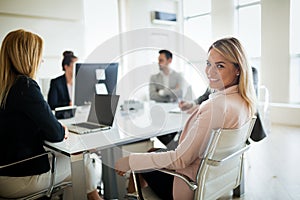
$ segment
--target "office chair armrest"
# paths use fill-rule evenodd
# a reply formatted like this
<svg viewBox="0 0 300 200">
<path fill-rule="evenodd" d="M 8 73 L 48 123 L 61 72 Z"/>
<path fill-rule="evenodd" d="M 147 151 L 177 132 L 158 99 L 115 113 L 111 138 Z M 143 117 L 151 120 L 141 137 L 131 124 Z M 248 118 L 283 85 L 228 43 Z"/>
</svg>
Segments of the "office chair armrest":
<svg viewBox="0 0 300 200">
<path fill-rule="evenodd" d="M 242 154 L 250 148 L 250 146 L 248 145 L 243 148 L 224 157 L 217 159 L 208 159 L 207 164 L 213 166 L 219 166 L 223 164 L 225 162 L 231 159 L 241 155 Z"/>
<path fill-rule="evenodd" d="M 197 187 L 197 183 L 196 183 L 187 176 L 185 175 L 172 170 L 164 169 L 158 169 L 156 170 L 170 175 L 171 175 L 175 177 L 177 177 L 184 181 L 189 187 L 192 191 L 196 190 L 198 186 Z"/>
<path fill-rule="evenodd" d="M 51 155 L 50 154 L 52 155 L 52 152 L 48 151 L 46 152 L 41 154 L 28 158 L 18 161 L 4 165 L 1 165 L 0 168 L 1 169 L 5 168 L 18 164 L 31 160 L 47 155 Z"/>
<path fill-rule="evenodd" d="M 50 185 L 47 192 L 46 196 L 48 197 L 52 197 L 51 196 L 54 186 L 55 182 L 56 166 L 56 158 L 55 153 L 51 151 L 47 151 L 48 156 L 49 155 L 51 154 L 52 158 L 51 163 L 51 174 Z"/>
<path fill-rule="evenodd" d="M 14 165 L 26 162 L 46 155 L 51 155 L 52 160 L 51 161 L 51 172 L 50 185 L 48 189 L 47 194 L 46 196 L 49 197 L 51 196 L 52 191 L 54 187 L 55 179 L 55 174 L 56 168 L 55 170 L 56 164 L 56 157 L 54 153 L 55 152 L 47 151 L 46 152 L 35 156 L 18 161 L 4 165 L 0 166 L 0 169 L 6 168 Z"/>
<path fill-rule="evenodd" d="M 189 187 L 192 191 L 194 191 L 198 188 L 197 184 L 193 181 L 187 176 L 179 173 L 175 171 L 166 169 L 156 169 L 156 170 L 161 172 L 164 173 L 177 177 L 184 181 Z M 133 178 L 134 182 L 134 186 L 137 192 L 136 194 L 132 196 L 133 195 L 128 195 L 128 197 L 133 197 L 139 200 L 144 200 L 143 193 L 142 195 L 142 190 L 139 179 L 138 172 L 132 171 Z"/>
</svg>

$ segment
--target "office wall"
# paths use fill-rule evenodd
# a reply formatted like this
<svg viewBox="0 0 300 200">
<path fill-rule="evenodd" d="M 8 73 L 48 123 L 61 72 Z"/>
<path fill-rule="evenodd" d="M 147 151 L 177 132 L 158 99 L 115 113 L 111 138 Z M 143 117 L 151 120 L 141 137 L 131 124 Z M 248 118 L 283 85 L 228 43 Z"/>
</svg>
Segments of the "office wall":
<svg viewBox="0 0 300 200">
<path fill-rule="evenodd" d="M 270 118 L 273 124 L 274 123 L 293 125 L 300 126 L 300 105 L 293 105 L 289 104 L 290 84 L 290 53 L 289 49 L 290 31 L 290 0 L 261 0 L 262 23 L 261 27 L 261 53 L 262 51 L 261 60 L 261 83 L 269 89 L 271 102 L 270 107 Z"/>
<path fill-rule="evenodd" d="M 119 32 L 119 23 L 118 4 L 118 0 L 84 0 L 84 9 L 85 31 L 85 38 L 84 42 L 85 46 L 85 53 L 84 58 L 87 58 L 91 52 L 108 40 L 116 36 Z"/>
<path fill-rule="evenodd" d="M 125 35 L 131 35 L 129 32 L 133 35 L 137 34 L 136 36 L 129 39 L 129 37 L 124 40 L 121 48 L 128 50 L 122 55 L 122 67 L 120 79 L 121 83 L 127 79 L 126 84 L 119 84 L 118 87 L 119 92 L 127 97 L 140 100 L 149 100 L 148 88 L 148 84 L 151 75 L 158 72 L 158 50 L 163 48 L 167 49 L 179 45 L 179 41 L 174 41 L 174 35 L 172 35 L 172 30 L 177 33 L 182 31 L 182 20 L 181 1 L 171 0 L 124 0 L 126 1 L 119 0 L 120 13 L 118 14 L 123 17 L 120 20 L 122 33 L 129 33 Z M 151 12 L 158 11 L 172 13 L 176 13 L 178 21 L 172 25 L 161 23 L 153 23 L 151 19 Z M 180 62 L 175 54 L 171 67 L 178 71 L 181 71 L 181 65 L 177 64 Z M 165 31 L 160 31 L 160 29 L 170 31 L 169 33 Z M 139 36 L 138 32 L 142 33 Z"/>
<path fill-rule="evenodd" d="M 125 18 L 121 23 L 123 23 L 123 28 L 121 32 L 133 31 L 137 29 L 157 28 L 171 31 L 182 32 L 182 18 L 180 6 L 180 1 L 168 0 L 142 0 L 144 1 L 136 0 L 126 0 L 125 2 L 124 9 L 120 12 L 124 12 Z M 134 56 L 135 58 L 131 60 L 128 70 L 131 70 L 130 66 L 148 64 L 152 62 L 157 64 L 157 59 L 158 55 L 156 50 L 143 52 L 141 48 L 137 53 L 143 56 Z M 176 15 L 179 20 L 176 24 L 172 25 L 161 24 L 157 23 L 153 23 L 151 19 L 151 11 L 159 11 L 178 14 Z M 169 44 L 168 36 L 159 33 L 155 32 L 152 34 L 154 38 L 143 38 L 147 41 L 152 43 L 154 48 L 157 47 L 157 48 L 170 45 Z M 176 64 L 176 58 L 175 61 Z"/>
<path fill-rule="evenodd" d="M 9 31 L 22 28 L 39 34 L 44 40 L 45 45 L 43 58 L 44 62 L 42 63 L 37 75 L 37 79 L 45 97 L 48 91 L 50 79 L 62 74 L 63 73 L 61 63 L 63 50 L 73 50 L 75 54 L 79 57 L 79 62 L 84 60 L 93 49 L 109 38 L 119 33 L 118 10 L 118 1 L 116 0 L 53 0 L 0 0 L 0 22 L 1 26 L 0 33 L 0 42 Z"/>
<path fill-rule="evenodd" d="M 270 90 L 272 97 L 272 101 L 278 103 L 289 103 L 289 93 L 290 55 L 289 51 L 290 21 L 290 0 L 261 0 L 262 18 L 262 23 L 261 46 L 262 54 L 261 58 L 262 78 L 262 83 Z"/>
<path fill-rule="evenodd" d="M 289 55 L 289 46 L 290 2 L 289 0 L 261 0 L 261 59 L 260 80 L 260 84 L 265 86 L 269 91 L 269 99 L 268 110 L 266 114 L 268 123 L 273 123 L 291 125 L 296 126 L 300 125 L 300 105 L 289 105 L 290 69 L 289 64 L 290 60 Z M 235 9 L 233 0 L 224 1 L 212 0 L 212 35 L 215 39 L 226 36 L 235 34 L 235 22 L 234 15 Z"/>
<path fill-rule="evenodd" d="M 219 1 L 221 0 L 211 0 L 211 5 L 212 5 L 211 9 L 212 25 L 212 36 L 213 40 L 215 40 L 225 36 L 230 36 L 234 35 L 235 31 L 235 23 L 234 19 L 235 15 L 235 1 L 233 0 Z"/>
<path fill-rule="evenodd" d="M 144 28 L 154 27 L 177 31 L 181 33 L 183 28 L 182 5 L 182 0 L 75 0 L 0 0 L 0 42 L 6 34 L 13 29 L 22 28 L 34 31 L 41 35 L 45 41 L 44 62 L 41 67 L 38 76 L 42 78 L 52 78 L 62 73 L 61 68 L 61 54 L 66 49 L 72 49 L 78 55 L 80 59 L 85 59 L 88 54 L 98 45 L 121 32 Z M 262 65 L 260 73 L 261 79 L 261 83 L 265 85 L 269 88 L 271 97 L 271 102 L 276 104 L 276 108 L 272 109 L 274 104 L 270 104 L 270 112 L 271 120 L 276 123 L 285 123 L 293 125 L 299 125 L 300 114 L 298 106 L 293 106 L 293 109 L 289 109 L 288 101 L 289 93 L 289 5 L 290 0 L 261 0 L 262 10 Z M 222 36 L 234 34 L 234 20 L 233 15 L 234 11 L 233 0 L 219 1 L 221 0 L 212 0 L 212 30 L 213 40 Z M 127 72 L 136 66 L 145 65 L 150 63 L 154 66 L 149 73 L 155 72 L 155 66 L 157 62 L 157 52 L 153 51 L 140 51 L 135 54 L 131 60 L 129 55 L 127 62 L 121 64 L 122 72 Z M 178 25 L 172 26 L 151 23 L 150 12 L 154 10 L 172 12 L 177 12 L 179 21 Z M 281 110 L 287 109 L 290 114 L 283 116 Z M 199 3 L 196 1 L 184 1 L 185 4 L 192 2 Z M 179 65 L 173 65 L 176 67 L 181 70 Z M 141 76 L 135 76 L 139 78 L 146 78 Z"/>
<path fill-rule="evenodd" d="M 1 31 L 0 29 L 1 41 L 9 31 L 21 28 L 32 31 L 40 35 L 44 40 L 45 45 L 44 52 L 44 62 L 41 66 L 37 76 L 42 77 L 53 77 L 61 73 L 61 64 L 62 52 L 66 49 L 71 49 L 78 55 L 82 55 L 84 51 L 83 38 L 84 34 L 83 13 L 83 0 L 71 1 L 73 0 L 66 0 L 62 1 L 58 0 L 28 0 L 24 1 L 16 0 L 0 0 L 0 17 Z"/>
</svg>

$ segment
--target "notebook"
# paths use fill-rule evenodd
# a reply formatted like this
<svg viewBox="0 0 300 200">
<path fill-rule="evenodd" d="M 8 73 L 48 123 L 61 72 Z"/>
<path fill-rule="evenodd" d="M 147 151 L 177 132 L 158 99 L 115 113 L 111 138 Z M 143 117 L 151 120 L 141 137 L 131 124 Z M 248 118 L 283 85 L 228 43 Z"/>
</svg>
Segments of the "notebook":
<svg viewBox="0 0 300 200">
<path fill-rule="evenodd" d="M 119 95 L 112 95 L 96 94 L 95 97 L 94 101 L 92 101 L 90 110 L 89 112 L 88 121 L 86 122 L 77 123 L 69 125 L 68 126 L 69 131 L 78 134 L 85 134 L 102 130 L 106 130 L 111 128 L 114 120 L 115 114 L 119 99 Z"/>
</svg>

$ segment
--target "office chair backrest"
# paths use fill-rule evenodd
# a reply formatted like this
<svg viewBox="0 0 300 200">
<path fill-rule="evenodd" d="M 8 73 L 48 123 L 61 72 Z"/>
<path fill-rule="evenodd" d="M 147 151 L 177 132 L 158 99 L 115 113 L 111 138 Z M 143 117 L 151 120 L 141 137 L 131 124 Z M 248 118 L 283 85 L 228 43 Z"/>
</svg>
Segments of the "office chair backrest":
<svg viewBox="0 0 300 200">
<path fill-rule="evenodd" d="M 249 145 L 247 145 L 247 141 L 251 133 L 257 116 L 255 116 L 239 129 L 223 129 L 213 130 L 208 145 L 201 162 L 195 182 L 188 177 L 173 170 L 165 169 L 157 169 L 158 171 L 178 177 L 186 183 L 192 191 L 195 191 L 194 200 L 208 200 L 212 199 L 214 200 L 220 197 L 224 194 L 236 188 L 240 184 L 242 172 L 243 158 L 243 153 L 249 149 Z M 144 200 L 142 191 L 138 177 L 134 172 L 133 174 L 136 191 L 138 191 L 136 198 L 140 200 Z"/>
<path fill-rule="evenodd" d="M 243 154 L 241 150 L 246 147 L 246 142 L 250 135 L 256 118 L 255 116 L 239 129 L 224 129 L 214 130 L 206 152 L 206 155 L 203 159 L 198 171 L 197 178 L 198 188 L 195 192 L 195 199 L 215 199 L 230 191 L 236 187 L 240 184 L 241 172 L 243 161 Z M 232 155 L 237 154 L 234 156 Z"/>
</svg>

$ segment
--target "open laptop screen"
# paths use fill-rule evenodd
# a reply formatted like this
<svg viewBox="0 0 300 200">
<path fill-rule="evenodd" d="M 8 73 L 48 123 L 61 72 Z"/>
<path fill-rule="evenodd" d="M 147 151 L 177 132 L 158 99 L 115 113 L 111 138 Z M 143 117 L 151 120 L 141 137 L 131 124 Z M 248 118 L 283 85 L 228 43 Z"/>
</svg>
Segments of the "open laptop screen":
<svg viewBox="0 0 300 200">
<path fill-rule="evenodd" d="M 99 94 L 101 95 L 95 95 L 95 107 L 94 107 L 97 119 L 97 123 L 103 125 L 112 126 L 114 119 L 116 111 L 118 105 L 119 95 L 103 95 Z M 95 119 L 88 119 L 88 121 L 90 121 L 94 122 Z M 95 117 L 91 115 L 89 115 L 92 117 Z M 90 109 L 93 109 L 93 105 L 92 108 Z"/>
<path fill-rule="evenodd" d="M 70 131 L 79 134 L 84 134 L 97 131 L 104 130 L 111 128 L 113 124 L 116 111 L 118 105 L 119 95 L 96 95 L 93 99 L 89 113 L 88 120 L 87 122 L 83 122 L 69 125 L 68 127 Z"/>
</svg>

